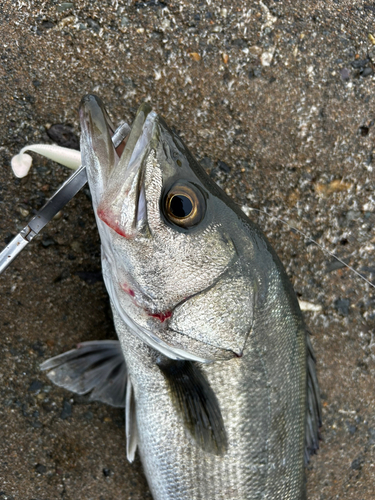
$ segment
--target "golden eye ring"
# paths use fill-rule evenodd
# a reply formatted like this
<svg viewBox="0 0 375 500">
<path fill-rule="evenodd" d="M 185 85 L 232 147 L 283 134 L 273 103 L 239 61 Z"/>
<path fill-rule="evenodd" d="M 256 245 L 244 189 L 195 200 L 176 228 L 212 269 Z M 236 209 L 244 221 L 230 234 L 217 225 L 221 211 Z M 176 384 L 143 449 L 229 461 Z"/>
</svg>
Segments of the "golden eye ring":
<svg viewBox="0 0 375 500">
<path fill-rule="evenodd" d="M 203 195 L 199 189 L 192 184 L 177 182 L 170 189 L 165 197 L 164 212 L 167 219 L 178 226 L 184 228 L 188 228 L 197 225 L 202 220 L 205 210 L 205 201 Z"/>
</svg>

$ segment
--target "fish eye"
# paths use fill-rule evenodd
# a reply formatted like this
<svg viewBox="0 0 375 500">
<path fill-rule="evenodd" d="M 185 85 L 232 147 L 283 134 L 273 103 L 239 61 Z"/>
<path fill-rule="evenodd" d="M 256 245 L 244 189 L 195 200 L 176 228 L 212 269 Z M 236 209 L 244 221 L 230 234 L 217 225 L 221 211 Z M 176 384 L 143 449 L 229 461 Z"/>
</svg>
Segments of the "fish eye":
<svg viewBox="0 0 375 500">
<path fill-rule="evenodd" d="M 185 218 L 190 216 L 193 210 L 193 202 L 190 197 L 180 194 L 174 194 L 169 198 L 169 203 L 168 210 L 174 217 L 179 218 Z"/>
<path fill-rule="evenodd" d="M 205 200 L 203 195 L 199 188 L 189 183 L 178 182 L 171 187 L 164 198 L 164 214 L 169 221 L 181 227 L 186 228 L 197 225 L 203 218 L 205 210 Z"/>
</svg>

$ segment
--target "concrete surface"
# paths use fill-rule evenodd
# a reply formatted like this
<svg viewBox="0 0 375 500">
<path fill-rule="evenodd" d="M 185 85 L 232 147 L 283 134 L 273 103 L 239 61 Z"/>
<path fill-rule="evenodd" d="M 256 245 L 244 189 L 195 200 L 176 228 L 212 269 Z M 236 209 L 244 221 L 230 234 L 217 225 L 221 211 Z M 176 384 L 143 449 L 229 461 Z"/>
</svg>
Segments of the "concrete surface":
<svg viewBox="0 0 375 500">
<path fill-rule="evenodd" d="M 69 174 L 64 168 L 37 157 L 31 175 L 22 181 L 14 179 L 9 167 L 11 156 L 27 143 L 44 142 L 74 143 L 79 135 L 77 108 L 83 94 L 96 92 L 106 103 L 115 123 L 123 119 L 131 121 L 139 103 L 147 99 L 181 135 L 210 173 L 246 211 L 252 206 L 284 219 L 311 236 L 374 281 L 375 215 L 374 179 L 375 117 L 375 9 L 373 1 L 237 1 L 129 1 L 8 1 L 0 2 L 0 100 L 0 215 L 1 247 L 20 229 Z M 100 274 L 99 243 L 88 191 L 84 189 L 25 251 L 0 279 L 0 500 L 151 499 L 139 461 L 130 466 L 125 457 L 123 412 L 93 403 L 52 386 L 38 367 L 43 360 L 73 347 L 79 341 L 115 337 L 108 301 Z M 375 290 L 347 269 L 337 267 L 332 258 L 282 224 L 263 214 L 252 213 L 272 242 L 284 263 L 300 298 L 322 309 L 305 315 L 312 332 L 323 399 L 324 422 L 321 448 L 308 467 L 309 500 L 345 499 L 366 500 L 374 499 L 375 475 L 375 341 L 374 336 Z"/>
</svg>

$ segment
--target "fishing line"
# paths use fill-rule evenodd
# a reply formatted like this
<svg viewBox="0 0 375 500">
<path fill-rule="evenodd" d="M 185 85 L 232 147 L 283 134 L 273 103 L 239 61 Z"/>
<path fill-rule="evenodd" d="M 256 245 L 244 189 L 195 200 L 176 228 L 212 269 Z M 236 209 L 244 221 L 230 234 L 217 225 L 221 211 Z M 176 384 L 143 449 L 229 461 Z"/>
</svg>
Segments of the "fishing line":
<svg viewBox="0 0 375 500">
<path fill-rule="evenodd" d="M 375 288 L 375 285 L 366 278 L 358 271 L 354 268 L 346 263 L 340 258 L 326 248 L 315 240 L 300 230 L 290 224 L 286 221 L 278 217 L 267 212 L 267 211 L 250 207 L 247 207 L 249 210 L 254 211 L 267 215 L 267 216 L 275 219 L 289 227 L 289 228 L 308 240 L 319 248 L 324 252 L 328 254 L 339 262 L 345 267 L 361 278 L 364 281 L 373 288 Z"/>
</svg>

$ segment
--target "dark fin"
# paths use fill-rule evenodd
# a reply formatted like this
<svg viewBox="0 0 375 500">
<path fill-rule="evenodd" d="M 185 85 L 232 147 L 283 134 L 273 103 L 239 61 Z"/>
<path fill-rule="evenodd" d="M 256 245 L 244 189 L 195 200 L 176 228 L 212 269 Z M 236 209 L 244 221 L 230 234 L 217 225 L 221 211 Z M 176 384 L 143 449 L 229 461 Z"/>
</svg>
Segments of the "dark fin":
<svg viewBox="0 0 375 500">
<path fill-rule="evenodd" d="M 81 395 L 92 391 L 89 399 L 99 401 L 117 407 L 125 408 L 125 399 L 127 380 L 127 369 L 119 341 L 105 341 L 82 342 L 77 348 L 45 361 L 40 368 L 48 371 L 47 375 L 52 382 L 59 386 Z"/>
<path fill-rule="evenodd" d="M 309 331 L 306 335 L 307 343 L 307 407 L 306 424 L 305 447 L 305 464 L 307 465 L 311 457 L 319 447 L 320 434 L 319 429 L 322 424 L 322 415 L 320 393 L 316 371 L 316 362 L 311 343 Z"/>
<path fill-rule="evenodd" d="M 199 446 L 206 451 L 218 455 L 224 454 L 227 448 L 227 438 L 219 403 L 213 391 L 204 375 L 197 364 L 190 361 L 175 361 L 164 357 L 158 359 L 157 364 L 165 377 L 171 391 L 171 395 L 174 406 L 182 417 L 187 428 Z"/>
</svg>

